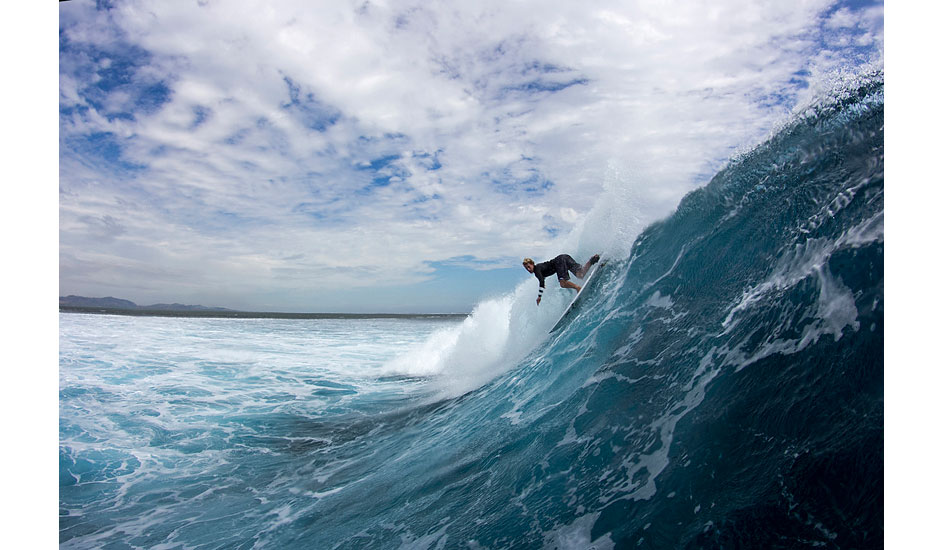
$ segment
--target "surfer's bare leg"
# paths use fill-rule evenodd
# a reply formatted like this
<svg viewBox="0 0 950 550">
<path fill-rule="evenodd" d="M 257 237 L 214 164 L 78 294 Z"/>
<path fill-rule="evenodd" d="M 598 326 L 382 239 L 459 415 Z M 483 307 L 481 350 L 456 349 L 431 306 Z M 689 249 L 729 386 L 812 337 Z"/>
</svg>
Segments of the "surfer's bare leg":
<svg viewBox="0 0 950 550">
<path fill-rule="evenodd" d="M 594 264 L 598 262 L 600 258 L 600 254 L 596 254 L 591 257 L 585 265 L 573 273 L 579 278 L 583 279 L 586 274 L 592 266 Z"/>
<path fill-rule="evenodd" d="M 581 287 L 567 279 L 562 279 L 559 281 L 561 288 L 571 288 L 578 292 L 580 291 Z"/>
</svg>

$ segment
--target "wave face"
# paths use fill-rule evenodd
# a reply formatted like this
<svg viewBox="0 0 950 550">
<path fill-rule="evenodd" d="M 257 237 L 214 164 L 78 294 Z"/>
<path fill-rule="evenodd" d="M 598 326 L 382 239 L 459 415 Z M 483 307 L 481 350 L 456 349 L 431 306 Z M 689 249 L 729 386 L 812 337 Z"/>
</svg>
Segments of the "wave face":
<svg viewBox="0 0 950 550">
<path fill-rule="evenodd" d="M 439 406 L 401 434 L 401 450 L 378 462 L 358 499 L 340 494 L 342 508 L 333 508 L 341 548 L 382 547 L 397 539 L 414 547 L 686 548 L 784 548 L 791 547 L 870 548 L 883 546 L 883 74 L 875 74 L 823 98 L 764 143 L 721 171 L 707 186 L 686 196 L 672 217 L 648 227 L 637 238 L 627 259 L 612 260 L 581 315 L 513 368 L 477 390 Z"/>
<path fill-rule="evenodd" d="M 322 534 L 340 548 L 387 547 L 397 540 L 411 547 L 690 548 L 883 547 L 883 75 L 875 75 L 817 102 L 766 142 L 729 165 L 705 187 L 686 196 L 673 216 L 642 231 L 626 259 L 612 261 L 579 317 L 511 369 L 470 393 L 435 406 L 415 421 L 399 426 L 399 434 L 358 485 L 326 498 L 333 517 L 320 521 Z"/>
<path fill-rule="evenodd" d="M 205 440 L 222 431 L 220 461 L 212 443 L 184 453 L 195 465 L 191 474 L 169 457 L 165 473 L 148 477 L 139 491 L 160 503 L 161 523 L 96 531 L 89 486 L 74 485 L 74 450 L 63 451 L 61 508 L 85 510 L 85 516 L 67 519 L 63 547 L 122 542 L 123 533 L 135 533 L 134 545 L 202 548 L 718 548 L 883 548 L 883 74 L 869 76 L 815 103 L 760 146 L 730 164 L 705 187 L 689 194 L 670 217 L 647 227 L 623 253 L 613 254 L 579 315 L 565 328 L 548 336 L 558 311 L 546 326 L 528 326 L 528 312 L 540 317 L 529 286 L 517 296 L 487 302 L 459 327 L 438 331 L 419 352 L 442 357 L 440 365 L 404 365 L 411 377 L 386 375 L 372 391 L 351 383 L 322 387 L 351 389 L 345 401 L 316 412 L 279 409 L 246 425 L 226 408 L 265 391 L 268 384 L 215 401 L 199 422 L 221 422 L 199 432 L 187 423 L 168 424 L 167 432 Z M 461 367 L 464 391 L 412 390 L 421 379 L 449 373 L 453 364 Z M 478 363 L 479 345 L 464 333 L 481 318 L 498 319 L 481 346 L 494 349 L 489 363 Z M 169 485 L 186 478 L 208 484 L 229 481 L 205 492 Z M 194 408 L 218 390 L 210 387 L 187 404 Z M 122 504 L 108 505 L 101 512 L 104 523 Z M 289 327 L 261 339 L 262 344 L 284 337 Z M 138 500 L 142 519 L 150 514 L 145 497 Z M 261 410 L 284 401 L 262 397 Z M 130 488 L 114 502 L 138 493 Z M 274 376 L 270 368 L 254 376 Z"/>
</svg>

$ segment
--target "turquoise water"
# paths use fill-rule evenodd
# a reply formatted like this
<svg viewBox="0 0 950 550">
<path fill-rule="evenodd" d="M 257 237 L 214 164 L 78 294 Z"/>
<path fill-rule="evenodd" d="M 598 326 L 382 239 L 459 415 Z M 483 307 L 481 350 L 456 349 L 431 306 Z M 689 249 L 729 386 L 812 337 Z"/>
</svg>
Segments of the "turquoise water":
<svg viewBox="0 0 950 550">
<path fill-rule="evenodd" d="M 834 90 L 683 200 L 671 217 L 643 229 L 629 244 L 605 251 L 610 259 L 580 314 L 563 329 L 547 334 L 571 296 L 551 291 L 540 308 L 534 305 L 535 282 L 483 303 L 465 321 L 388 319 L 181 319 L 62 314 L 60 348 L 60 541 L 67 548 L 883 548 L 883 75 L 873 74 Z M 606 216 L 616 233 L 630 220 Z"/>
</svg>

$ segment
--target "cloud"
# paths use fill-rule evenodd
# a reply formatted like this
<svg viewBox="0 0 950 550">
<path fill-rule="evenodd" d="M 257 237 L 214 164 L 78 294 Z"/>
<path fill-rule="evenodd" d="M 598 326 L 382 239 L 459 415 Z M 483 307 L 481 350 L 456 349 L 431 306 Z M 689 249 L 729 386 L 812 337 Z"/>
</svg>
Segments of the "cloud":
<svg viewBox="0 0 950 550">
<path fill-rule="evenodd" d="M 114 284 L 112 294 L 144 301 L 199 299 L 204 291 L 255 307 L 253 295 L 265 296 L 269 307 L 320 310 L 325 289 L 359 292 L 368 300 L 385 301 L 387 289 L 418 285 L 449 265 L 495 266 L 551 251 L 596 202 L 610 169 L 630 174 L 648 218 L 668 213 L 684 193 L 704 183 L 734 151 L 760 138 L 795 105 L 816 73 L 874 60 L 882 48 L 883 9 L 825 2 L 605 2 L 594 8 L 573 2 L 285 2 L 275 5 L 247 2 L 154 3 L 135 0 L 100 8 L 85 2 L 64 3 L 60 9 L 60 144 L 61 290 L 77 295 Z"/>
</svg>

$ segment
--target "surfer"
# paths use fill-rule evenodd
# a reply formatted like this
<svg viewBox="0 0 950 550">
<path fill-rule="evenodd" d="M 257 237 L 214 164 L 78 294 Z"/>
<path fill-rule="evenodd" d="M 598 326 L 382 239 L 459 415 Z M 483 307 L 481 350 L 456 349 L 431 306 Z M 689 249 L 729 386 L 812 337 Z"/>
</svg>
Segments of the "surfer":
<svg viewBox="0 0 950 550">
<path fill-rule="evenodd" d="M 551 260 L 537 264 L 530 258 L 524 258 L 523 267 L 530 273 L 534 274 L 539 279 L 539 293 L 536 301 L 539 306 L 545 287 L 545 278 L 556 273 L 561 287 L 566 288 L 571 288 L 578 292 L 582 288 L 570 280 L 569 271 L 582 280 L 590 268 L 600 260 L 599 253 L 592 256 L 585 265 L 581 267 L 569 254 L 561 254 Z"/>
</svg>

